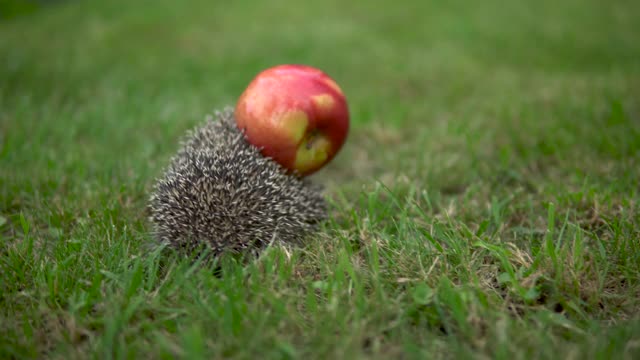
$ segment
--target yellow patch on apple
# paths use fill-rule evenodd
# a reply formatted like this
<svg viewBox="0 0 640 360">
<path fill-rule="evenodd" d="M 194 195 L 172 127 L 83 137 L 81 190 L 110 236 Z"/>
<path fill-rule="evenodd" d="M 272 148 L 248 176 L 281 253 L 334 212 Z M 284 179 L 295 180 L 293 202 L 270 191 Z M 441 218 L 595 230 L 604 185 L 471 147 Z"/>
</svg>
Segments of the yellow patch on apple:
<svg viewBox="0 0 640 360">
<path fill-rule="evenodd" d="M 328 158 L 331 147 L 331 143 L 327 137 L 317 133 L 312 133 L 300 145 L 296 153 L 294 168 L 300 172 L 303 173 L 312 169 L 325 162 Z"/>
<path fill-rule="evenodd" d="M 288 112 L 282 116 L 282 131 L 288 134 L 291 139 L 296 143 L 300 142 L 303 138 L 309 123 L 307 114 L 301 110 L 294 110 Z"/>
<path fill-rule="evenodd" d="M 332 96 L 328 94 L 320 94 L 322 95 L 318 95 L 312 96 L 312 100 L 316 107 L 323 112 L 327 112 L 331 110 L 332 110 L 333 107 L 335 102 Z"/>
</svg>

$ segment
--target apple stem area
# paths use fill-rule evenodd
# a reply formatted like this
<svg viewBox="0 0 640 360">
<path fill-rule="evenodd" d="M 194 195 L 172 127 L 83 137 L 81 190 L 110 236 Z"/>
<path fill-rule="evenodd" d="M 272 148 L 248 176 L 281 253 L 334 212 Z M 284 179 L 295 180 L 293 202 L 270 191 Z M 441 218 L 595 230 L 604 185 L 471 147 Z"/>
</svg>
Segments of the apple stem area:
<svg viewBox="0 0 640 360">
<path fill-rule="evenodd" d="M 316 142 L 318 141 L 320 133 L 316 130 L 314 130 L 308 134 L 304 140 L 305 146 L 307 150 L 311 150 Z"/>
</svg>

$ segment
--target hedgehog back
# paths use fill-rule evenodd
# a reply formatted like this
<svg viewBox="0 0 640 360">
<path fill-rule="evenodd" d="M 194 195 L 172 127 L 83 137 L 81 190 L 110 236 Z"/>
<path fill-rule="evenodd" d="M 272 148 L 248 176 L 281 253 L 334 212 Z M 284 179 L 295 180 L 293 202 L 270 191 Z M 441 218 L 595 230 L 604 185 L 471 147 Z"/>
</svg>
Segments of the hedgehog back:
<svg viewBox="0 0 640 360">
<path fill-rule="evenodd" d="M 326 216 L 326 205 L 319 189 L 307 181 L 286 173 L 285 169 L 272 160 L 261 155 L 258 149 L 247 142 L 235 123 L 232 112 L 227 110 L 207 120 L 204 125 L 188 133 L 178 152 L 172 159 L 164 174 L 156 183 L 150 202 L 151 218 L 157 239 L 178 248 L 194 249 L 205 245 L 217 254 L 227 251 L 237 252 L 249 250 L 258 250 L 275 241 L 298 242 L 311 232 Z"/>
</svg>

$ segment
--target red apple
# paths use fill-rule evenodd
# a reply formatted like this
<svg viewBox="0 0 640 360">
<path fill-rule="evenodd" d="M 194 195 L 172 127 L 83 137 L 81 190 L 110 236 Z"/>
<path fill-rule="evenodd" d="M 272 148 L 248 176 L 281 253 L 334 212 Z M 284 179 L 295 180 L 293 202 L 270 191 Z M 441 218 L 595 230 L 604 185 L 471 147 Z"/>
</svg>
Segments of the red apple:
<svg viewBox="0 0 640 360">
<path fill-rule="evenodd" d="M 254 78 L 239 98 L 235 110 L 235 115 L 238 127 L 245 132 L 247 140 L 261 150 L 262 154 L 273 159 L 287 169 L 302 176 L 308 175 L 316 171 L 333 159 L 346 140 L 349 126 L 349 114 L 346 98 L 337 83 L 321 70 L 312 67 L 300 65 L 280 65 L 263 71 Z"/>
</svg>

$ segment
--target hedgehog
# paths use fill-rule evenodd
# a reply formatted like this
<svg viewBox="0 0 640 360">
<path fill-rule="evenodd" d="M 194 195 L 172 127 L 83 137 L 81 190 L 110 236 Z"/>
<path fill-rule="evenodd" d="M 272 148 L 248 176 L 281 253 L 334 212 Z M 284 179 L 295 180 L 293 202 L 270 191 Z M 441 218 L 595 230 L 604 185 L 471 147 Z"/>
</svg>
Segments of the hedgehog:
<svg viewBox="0 0 640 360">
<path fill-rule="evenodd" d="M 188 251 L 205 248 L 215 257 L 223 253 L 258 253 L 272 243 L 297 244 L 316 229 L 327 216 L 327 208 L 320 186 L 289 172 L 270 158 L 263 156 L 258 148 L 250 144 L 236 124 L 232 108 L 226 108 L 208 117 L 204 124 L 188 132 L 182 140 L 177 154 L 173 156 L 163 174 L 156 180 L 148 205 L 155 239 L 171 247 Z"/>
</svg>

